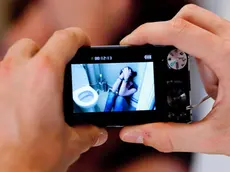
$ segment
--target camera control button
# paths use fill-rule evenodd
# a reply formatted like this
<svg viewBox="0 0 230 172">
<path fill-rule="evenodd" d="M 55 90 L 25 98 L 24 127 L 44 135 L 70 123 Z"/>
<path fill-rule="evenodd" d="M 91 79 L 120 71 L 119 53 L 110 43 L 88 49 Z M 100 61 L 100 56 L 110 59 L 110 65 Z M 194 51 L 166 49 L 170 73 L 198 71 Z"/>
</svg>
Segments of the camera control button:
<svg viewBox="0 0 230 172">
<path fill-rule="evenodd" d="M 169 106 L 176 109 L 179 108 L 184 107 L 186 104 L 187 97 L 185 93 L 180 89 L 174 89 L 168 92 L 167 101 Z"/>
<path fill-rule="evenodd" d="M 179 70 L 183 69 L 187 64 L 188 60 L 187 54 L 177 49 L 172 50 L 169 54 L 168 53 L 167 60 L 168 66 L 170 69 Z"/>
<path fill-rule="evenodd" d="M 171 112 L 169 112 L 168 117 L 170 119 L 176 116 L 175 115 L 175 114 Z"/>
</svg>

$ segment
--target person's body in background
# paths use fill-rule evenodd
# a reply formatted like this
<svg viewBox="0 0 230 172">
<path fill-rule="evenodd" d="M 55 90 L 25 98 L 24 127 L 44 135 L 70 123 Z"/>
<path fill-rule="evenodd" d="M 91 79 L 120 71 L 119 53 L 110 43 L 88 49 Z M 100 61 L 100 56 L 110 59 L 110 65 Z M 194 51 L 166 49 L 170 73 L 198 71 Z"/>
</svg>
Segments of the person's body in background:
<svg viewBox="0 0 230 172">
<path fill-rule="evenodd" d="M 15 16 L 15 14 L 19 14 L 19 12 L 15 13 L 14 16 L 11 27 L 7 30 L 4 37 L 0 41 L 0 52 L 4 55 L 9 47 L 17 40 L 24 38 L 30 38 L 37 42 L 39 46 L 42 46 L 53 33 L 58 30 L 70 27 L 78 27 L 85 31 L 90 38 L 93 45 L 111 44 L 117 42 L 124 34 L 129 32 L 132 24 L 134 20 L 138 1 L 135 3 L 131 0 L 119 0 L 115 1 L 93 0 L 88 1 L 80 0 L 62 0 L 58 1 L 54 0 L 18 0 L 15 6 L 16 10 L 20 9 L 20 4 L 29 3 L 29 5 L 25 6 L 24 11 L 20 12 L 20 16 Z"/>
<path fill-rule="evenodd" d="M 107 1 L 101 0 L 90 0 L 92 1 L 78 0 L 73 1 L 67 0 L 39 0 L 35 1 L 31 0 L 30 5 L 26 7 L 21 15 L 14 18 L 12 26 L 6 33 L 4 37 L 0 41 L 0 57 L 4 55 L 9 47 L 17 40 L 24 38 L 30 38 L 36 42 L 41 48 L 55 30 L 63 29 L 72 26 L 80 27 L 85 31 L 90 38 L 92 45 L 118 44 L 121 38 L 137 26 L 148 21 L 152 21 L 165 20 L 169 19 L 184 5 L 184 1 L 180 0 L 174 1 L 168 0 L 160 1 L 160 2 L 149 0 L 139 0 L 135 1 L 131 0 L 111 0 Z M 177 171 L 187 172 L 188 164 L 186 164 L 189 160 L 189 156 L 182 154 L 178 156 L 160 154 L 151 148 L 139 145 L 128 144 L 121 142 L 118 136 L 119 130 L 117 129 L 109 129 L 110 133 L 108 143 L 96 149 L 92 149 L 81 157 L 69 170 L 70 172 L 75 171 L 87 172 L 88 171 L 99 172 L 108 171 L 127 171 L 133 168 L 133 165 L 142 170 L 152 170 L 160 168 L 159 163 L 163 169 L 168 164 L 171 168 Z M 17 10 L 22 1 L 27 2 L 28 0 L 16 1 L 20 4 L 16 4 Z M 139 167 L 135 166 L 138 164 L 142 164 Z M 141 155 L 141 160 L 138 159 Z M 130 165 L 132 168 L 128 169 Z M 187 158 L 188 160 L 182 161 Z M 148 164 L 146 167 L 144 164 Z M 168 172 L 166 168 L 165 172 Z"/>
<path fill-rule="evenodd" d="M 130 106 L 130 101 L 131 97 L 137 90 L 138 89 L 136 84 L 135 84 L 133 80 L 134 78 L 137 74 L 133 69 L 129 67 L 126 67 L 122 69 L 119 76 L 114 84 L 112 88 L 109 92 L 108 97 L 106 103 L 104 112 L 119 111 L 128 111 Z"/>
</svg>

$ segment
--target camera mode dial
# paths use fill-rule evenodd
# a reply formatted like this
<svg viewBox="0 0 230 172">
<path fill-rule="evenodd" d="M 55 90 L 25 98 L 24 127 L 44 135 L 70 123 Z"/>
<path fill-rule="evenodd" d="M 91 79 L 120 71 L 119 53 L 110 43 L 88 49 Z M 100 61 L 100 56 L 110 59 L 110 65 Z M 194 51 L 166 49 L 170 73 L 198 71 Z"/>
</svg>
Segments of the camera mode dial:
<svg viewBox="0 0 230 172">
<path fill-rule="evenodd" d="M 170 69 L 179 70 L 183 69 L 186 65 L 188 61 L 188 59 L 187 54 L 177 49 L 172 50 L 169 54 L 168 53 L 167 62 L 168 66 Z"/>
</svg>

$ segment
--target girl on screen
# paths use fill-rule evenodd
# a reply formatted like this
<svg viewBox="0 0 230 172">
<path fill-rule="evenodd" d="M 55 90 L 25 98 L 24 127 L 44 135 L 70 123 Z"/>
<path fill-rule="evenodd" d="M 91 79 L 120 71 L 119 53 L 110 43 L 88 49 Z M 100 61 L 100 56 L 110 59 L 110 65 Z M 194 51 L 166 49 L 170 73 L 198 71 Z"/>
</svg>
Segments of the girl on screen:
<svg viewBox="0 0 230 172">
<path fill-rule="evenodd" d="M 134 82 L 133 80 L 134 78 L 137 74 L 131 67 L 124 67 L 120 72 L 120 74 L 116 81 L 113 85 L 112 89 L 110 89 L 106 103 L 105 107 L 104 112 L 117 111 L 128 111 L 130 106 L 129 103 L 130 103 L 130 99 L 133 94 L 137 92 L 137 86 Z"/>
</svg>

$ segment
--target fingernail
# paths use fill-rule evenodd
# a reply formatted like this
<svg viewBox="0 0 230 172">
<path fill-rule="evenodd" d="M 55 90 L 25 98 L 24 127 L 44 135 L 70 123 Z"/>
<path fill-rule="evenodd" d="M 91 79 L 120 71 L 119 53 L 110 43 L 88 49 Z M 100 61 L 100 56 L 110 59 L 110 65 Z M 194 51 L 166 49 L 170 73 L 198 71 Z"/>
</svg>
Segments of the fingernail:
<svg viewBox="0 0 230 172">
<path fill-rule="evenodd" d="M 123 141 L 133 143 L 143 144 L 144 142 L 143 135 L 141 131 L 132 131 L 125 133 L 123 137 L 122 138 Z"/>
<path fill-rule="evenodd" d="M 96 143 L 95 142 L 94 147 L 97 147 L 102 145 L 107 141 L 108 137 L 107 131 L 103 130 L 104 131 L 101 131 L 98 137 L 98 139 Z"/>
</svg>

